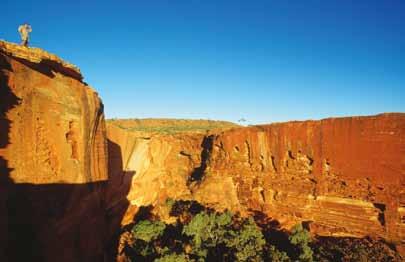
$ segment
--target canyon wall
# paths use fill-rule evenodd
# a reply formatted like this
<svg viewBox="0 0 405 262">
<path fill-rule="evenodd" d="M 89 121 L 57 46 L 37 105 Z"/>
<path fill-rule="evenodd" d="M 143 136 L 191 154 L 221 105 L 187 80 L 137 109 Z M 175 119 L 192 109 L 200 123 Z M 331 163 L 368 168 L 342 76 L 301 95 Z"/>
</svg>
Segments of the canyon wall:
<svg viewBox="0 0 405 262">
<path fill-rule="evenodd" d="M 164 202 L 167 198 L 180 199 L 192 199 L 191 191 L 188 186 L 188 179 L 193 170 L 201 163 L 201 143 L 204 138 L 204 134 L 153 135 L 143 132 L 131 132 L 111 124 L 107 124 L 107 129 L 109 156 L 109 168 L 111 176 L 109 184 L 107 198 L 111 210 L 127 201 L 130 203 L 128 210 L 124 210 L 123 221 L 119 221 L 123 225 L 131 223 L 134 216 L 137 212 L 139 207 L 151 205 L 155 206 Z M 123 194 L 122 188 L 129 188 L 128 194 Z"/>
<path fill-rule="evenodd" d="M 106 185 L 108 178 L 106 133 L 102 103 L 96 92 L 82 81 L 81 73 L 76 67 L 38 48 L 28 48 L 0 41 L 0 226 L 0 261 L 103 261 L 106 237 L 104 228 L 107 224 L 104 198 Z"/>
<path fill-rule="evenodd" d="M 284 123 L 233 130 L 213 137 L 207 168 L 203 179 L 196 187 L 194 195 L 198 200 L 216 205 L 225 205 L 220 199 L 219 190 L 213 190 L 213 184 L 220 188 L 231 188 L 236 198 L 230 203 L 243 211 L 258 210 L 267 214 L 285 224 L 293 224 L 297 221 L 308 221 L 315 232 L 323 234 L 357 236 L 374 235 L 397 241 L 405 240 L 404 208 L 405 186 L 405 114 L 387 114 L 378 116 L 329 119 L 314 121 Z"/>
<path fill-rule="evenodd" d="M 85 83 L 79 69 L 40 49 L 23 47 L 0 41 L 0 233 L 0 261 L 110 261 L 115 255 L 120 228 L 132 222 L 141 206 L 155 206 L 154 210 L 162 215 L 167 198 L 197 200 L 218 210 L 229 209 L 246 215 L 256 212 L 261 212 L 280 222 L 281 226 L 288 228 L 298 222 L 305 222 L 314 233 L 323 235 L 363 237 L 367 235 L 384 238 L 403 248 L 405 237 L 405 114 L 384 114 L 376 116 L 327 119 L 318 121 L 291 122 L 249 127 L 236 127 L 220 122 L 221 129 L 204 130 L 208 122 L 192 124 L 183 120 L 186 126 L 173 133 L 151 128 L 155 121 L 150 121 L 144 131 L 133 131 L 129 122 L 122 126 L 109 121 L 106 132 L 102 103 L 96 92 Z"/>
<path fill-rule="evenodd" d="M 107 132 L 110 143 L 118 145 L 123 149 L 120 153 L 123 161 L 119 163 L 121 169 L 133 174 L 126 182 L 130 188 L 127 198 L 131 203 L 123 224 L 129 223 L 139 206 L 146 205 L 163 206 L 166 198 L 181 199 L 193 199 L 218 209 L 230 209 L 245 214 L 261 212 L 279 221 L 282 226 L 288 228 L 298 222 L 305 222 L 315 234 L 325 235 L 362 237 L 366 235 L 385 238 L 401 247 L 405 239 L 405 114 L 384 114 L 376 116 L 360 117 L 334 118 L 316 121 L 292 122 L 232 129 L 224 132 L 206 134 L 154 135 L 129 131 L 108 123 Z M 110 152 L 113 159 L 115 152 Z"/>
</svg>

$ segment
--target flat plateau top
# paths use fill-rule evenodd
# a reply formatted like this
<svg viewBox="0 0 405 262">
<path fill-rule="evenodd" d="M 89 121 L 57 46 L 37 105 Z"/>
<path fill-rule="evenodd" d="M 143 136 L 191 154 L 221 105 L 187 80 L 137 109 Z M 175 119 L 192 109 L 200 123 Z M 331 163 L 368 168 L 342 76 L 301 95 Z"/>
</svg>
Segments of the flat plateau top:
<svg viewBox="0 0 405 262">
<path fill-rule="evenodd" d="M 23 59 L 35 63 L 49 62 L 58 64 L 64 68 L 72 71 L 79 76 L 83 78 L 81 74 L 80 69 L 76 66 L 70 63 L 66 62 L 57 56 L 46 51 L 42 49 L 34 47 L 27 47 L 12 43 L 0 40 L 0 52 L 13 57 Z"/>
</svg>

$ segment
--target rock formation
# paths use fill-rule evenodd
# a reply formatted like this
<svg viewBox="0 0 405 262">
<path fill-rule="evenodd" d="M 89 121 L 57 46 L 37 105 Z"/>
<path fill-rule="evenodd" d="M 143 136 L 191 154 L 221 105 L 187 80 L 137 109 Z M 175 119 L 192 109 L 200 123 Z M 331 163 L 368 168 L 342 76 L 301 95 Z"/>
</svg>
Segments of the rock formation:
<svg viewBox="0 0 405 262">
<path fill-rule="evenodd" d="M 196 200 L 219 210 L 228 209 L 246 215 L 259 212 L 279 221 L 286 229 L 298 222 L 305 222 L 315 234 L 325 235 L 362 237 L 367 235 L 386 239 L 404 251 L 405 240 L 405 114 L 385 114 L 367 117 L 334 118 L 317 121 L 292 122 L 250 127 L 240 127 L 226 123 L 179 121 L 183 126 L 172 129 L 170 120 L 150 120 L 146 127 L 130 121 L 109 121 L 107 128 L 107 138 L 102 104 L 96 92 L 83 82 L 83 78 L 78 68 L 40 49 L 23 47 L 0 41 L 0 261 L 110 261 L 115 255 L 120 227 L 131 223 L 141 206 L 154 206 L 154 211 L 164 216 L 164 203 L 168 198 Z M 156 123 L 163 124 L 165 128 L 153 128 Z"/>
<path fill-rule="evenodd" d="M 149 136 L 129 131 L 108 123 L 107 131 L 110 142 L 121 146 L 122 161 L 120 165 L 124 171 L 134 173 L 132 178 L 126 181 L 131 188 L 127 197 L 131 204 L 123 224 L 128 223 L 136 212 L 139 206 L 152 205 L 159 207 L 167 198 L 180 199 L 194 199 L 218 209 L 229 209 L 246 214 L 254 212 L 261 212 L 279 221 L 281 225 L 288 228 L 298 222 L 302 221 L 308 224 L 313 232 L 322 235 L 363 237 L 367 235 L 384 238 L 400 246 L 405 242 L 405 114 L 384 114 L 379 116 L 362 117 L 334 118 L 317 121 L 291 122 L 244 128 L 237 128 L 227 131 L 205 135 L 199 134 L 161 135 L 155 134 Z M 109 151 L 113 160 L 116 153 Z"/>
<path fill-rule="evenodd" d="M 80 72 L 77 68 L 38 48 L 28 48 L 0 41 L 0 233 L 0 261 L 102 261 L 106 235 L 103 229 L 106 225 L 104 195 L 107 178 L 107 143 L 105 137 L 105 124 L 102 104 L 96 92 L 84 83 Z"/>
<path fill-rule="evenodd" d="M 405 238 L 405 226 L 403 219 L 403 199 L 405 191 L 404 155 L 405 145 L 404 137 L 405 131 L 405 114 L 388 114 L 380 116 L 344 118 L 268 125 L 236 130 L 219 135 L 212 141 L 212 150 L 205 176 L 196 192 L 203 201 L 206 194 L 200 194 L 213 180 L 218 182 L 229 180 L 224 186 L 234 188 L 241 210 L 251 209 L 263 211 L 282 222 L 304 220 L 310 222 L 316 231 L 324 234 L 362 236 L 367 235 L 378 235 L 394 241 L 399 241 Z"/>
<path fill-rule="evenodd" d="M 136 121 L 126 121 L 118 120 L 107 122 L 108 132 L 109 166 L 111 177 L 108 195 L 110 206 L 116 205 L 120 202 L 128 200 L 131 204 L 122 221 L 123 225 L 130 223 L 140 206 L 155 205 L 158 200 L 165 201 L 167 197 L 176 199 L 185 198 L 191 198 L 191 193 L 188 187 L 188 179 L 193 170 L 199 166 L 201 161 L 201 144 L 204 139 L 206 131 L 202 133 L 200 126 L 207 124 L 200 121 L 192 121 L 164 120 L 156 120 L 149 125 L 150 121 L 146 120 L 148 128 L 132 128 L 140 124 Z M 187 131 L 171 132 L 167 133 L 158 127 L 166 126 L 177 126 L 177 130 L 185 130 Z M 217 130 L 219 125 L 223 130 L 237 125 L 221 123 L 212 123 L 209 124 Z M 122 194 L 121 187 L 132 188 L 128 195 Z M 185 122 L 188 127 L 199 127 L 192 129 L 183 127 Z"/>
</svg>

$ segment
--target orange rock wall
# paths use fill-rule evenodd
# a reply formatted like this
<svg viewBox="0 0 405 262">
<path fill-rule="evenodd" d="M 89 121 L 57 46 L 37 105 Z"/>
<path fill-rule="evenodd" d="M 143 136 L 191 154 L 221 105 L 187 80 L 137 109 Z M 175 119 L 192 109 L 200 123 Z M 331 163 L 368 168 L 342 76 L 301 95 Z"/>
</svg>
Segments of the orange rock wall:
<svg viewBox="0 0 405 262">
<path fill-rule="evenodd" d="M 129 201 L 130 205 L 128 210 L 123 218 L 122 224 L 126 224 L 132 222 L 133 216 L 138 211 L 137 207 L 157 204 L 163 202 L 169 197 L 175 199 L 191 199 L 191 193 L 187 183 L 190 173 L 201 163 L 201 142 L 205 136 L 201 135 L 150 135 L 146 133 L 134 132 L 130 132 L 113 125 L 107 125 L 107 131 L 109 150 L 109 167 L 111 176 L 107 192 L 109 207 L 119 206 L 121 202 Z M 126 192 L 129 194 L 122 194 Z"/>
<path fill-rule="evenodd" d="M 219 209 L 226 208 L 246 214 L 253 211 L 260 211 L 279 221 L 283 226 L 288 228 L 300 221 L 308 222 L 313 232 L 324 235 L 361 237 L 367 235 L 382 237 L 399 244 L 405 240 L 405 114 L 384 114 L 379 116 L 339 118 L 314 121 L 279 123 L 255 127 L 239 128 L 207 136 L 198 135 L 160 136 L 135 133 L 108 125 L 108 138 L 122 149 L 122 169 L 133 172 L 129 181 L 129 193 L 126 197 L 131 203 L 127 223 L 141 205 L 160 205 L 166 197 L 188 199 L 194 199 Z"/>
<path fill-rule="evenodd" d="M 206 174 L 195 194 L 200 200 L 219 205 L 222 195 L 218 191 L 207 193 L 212 184 L 220 184 L 222 180 L 225 188 L 233 188 L 232 192 L 237 198 L 241 211 L 259 210 L 287 225 L 291 225 L 299 221 L 308 221 L 316 233 L 324 234 L 358 236 L 371 235 L 380 236 L 398 242 L 405 240 L 404 206 L 405 186 L 405 114 L 387 114 L 378 116 L 329 119 L 317 121 L 293 122 L 239 129 L 223 133 L 214 138 Z"/>
<path fill-rule="evenodd" d="M 22 47 L 2 42 L 0 46 L 0 207 L 1 214 L 0 219 L 0 261 L 102 261 L 105 236 L 102 229 L 106 225 L 104 197 L 106 182 L 108 178 L 107 161 L 107 145 L 103 106 L 96 92 L 82 82 L 81 74 L 76 68 L 39 49 Z"/>
</svg>

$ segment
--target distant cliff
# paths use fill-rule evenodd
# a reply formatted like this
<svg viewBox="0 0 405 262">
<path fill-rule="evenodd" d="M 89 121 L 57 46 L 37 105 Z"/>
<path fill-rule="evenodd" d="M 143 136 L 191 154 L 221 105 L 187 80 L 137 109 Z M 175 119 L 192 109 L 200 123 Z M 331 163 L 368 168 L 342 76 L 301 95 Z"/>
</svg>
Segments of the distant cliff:
<svg viewBox="0 0 405 262">
<path fill-rule="evenodd" d="M 38 48 L 27 48 L 5 42 L 0 42 L 0 211 L 0 261 L 102 261 L 106 235 L 103 229 L 106 225 L 104 195 L 108 175 L 107 168 L 107 148 L 105 123 L 102 103 L 96 92 L 84 83 L 80 71 L 74 66 Z"/>
<path fill-rule="evenodd" d="M 117 164 L 124 170 L 135 175 L 121 181 L 131 188 L 127 197 L 131 204 L 122 223 L 127 224 L 141 205 L 162 206 L 167 198 L 180 199 L 194 199 L 218 209 L 229 209 L 247 214 L 258 210 L 275 219 L 288 228 L 300 221 L 306 222 L 314 233 L 325 235 L 362 237 L 366 235 L 385 238 L 400 247 L 404 244 L 405 230 L 405 114 L 383 114 L 378 116 L 334 118 L 317 121 L 289 122 L 212 132 L 205 134 L 150 134 L 132 132 L 108 123 L 107 132 L 110 145 L 119 145 L 122 162 L 116 162 L 114 151 L 110 152 L 111 172 Z"/>
<path fill-rule="evenodd" d="M 307 221 L 315 231 L 323 234 L 356 236 L 373 235 L 384 237 L 398 242 L 405 239 L 404 209 L 405 199 L 405 139 L 405 114 L 386 114 L 377 116 L 328 119 L 317 121 L 291 122 L 233 130 L 214 137 L 212 143 L 206 171 L 201 183 L 196 187 L 196 194 L 201 200 L 215 204 L 222 204 L 215 197 L 220 191 L 212 191 L 214 185 L 221 188 L 232 188 L 237 201 L 231 204 L 238 204 L 242 210 L 260 210 L 284 223 L 292 221 Z M 205 193 L 208 188 L 212 194 Z"/>
</svg>

